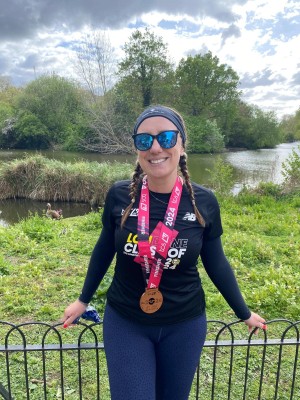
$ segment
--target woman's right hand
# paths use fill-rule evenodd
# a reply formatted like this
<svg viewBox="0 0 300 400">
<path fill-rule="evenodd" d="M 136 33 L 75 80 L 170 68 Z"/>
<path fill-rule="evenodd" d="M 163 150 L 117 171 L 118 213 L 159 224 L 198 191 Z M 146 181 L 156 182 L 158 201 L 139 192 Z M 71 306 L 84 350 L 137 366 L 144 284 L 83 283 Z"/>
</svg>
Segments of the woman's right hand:
<svg viewBox="0 0 300 400">
<path fill-rule="evenodd" d="M 79 317 L 86 311 L 87 305 L 78 300 L 76 300 L 76 301 L 72 303 L 65 309 L 63 319 L 62 317 L 63 327 L 66 328 L 71 325 L 74 320 Z"/>
</svg>

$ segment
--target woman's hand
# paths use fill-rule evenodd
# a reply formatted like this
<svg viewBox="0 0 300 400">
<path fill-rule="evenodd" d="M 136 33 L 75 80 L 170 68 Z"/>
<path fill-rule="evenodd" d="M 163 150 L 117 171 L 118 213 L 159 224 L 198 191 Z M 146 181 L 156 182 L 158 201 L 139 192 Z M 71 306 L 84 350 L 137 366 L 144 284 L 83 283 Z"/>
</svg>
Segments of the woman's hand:
<svg viewBox="0 0 300 400">
<path fill-rule="evenodd" d="M 76 300 L 76 301 L 72 303 L 65 309 L 63 319 L 62 317 L 62 322 L 64 322 L 63 328 L 67 328 L 70 324 L 71 325 L 74 320 L 79 317 L 86 311 L 87 305 L 78 300 Z"/>
<path fill-rule="evenodd" d="M 264 323 L 266 322 L 264 318 L 263 318 L 259 315 L 255 313 L 251 312 L 251 315 L 249 319 L 243 321 L 245 322 L 245 323 L 248 327 L 249 332 L 251 332 L 253 328 L 259 328 L 265 330 L 267 329 L 267 325 Z M 258 333 L 258 329 L 256 329 L 255 332 L 256 335 Z"/>
</svg>

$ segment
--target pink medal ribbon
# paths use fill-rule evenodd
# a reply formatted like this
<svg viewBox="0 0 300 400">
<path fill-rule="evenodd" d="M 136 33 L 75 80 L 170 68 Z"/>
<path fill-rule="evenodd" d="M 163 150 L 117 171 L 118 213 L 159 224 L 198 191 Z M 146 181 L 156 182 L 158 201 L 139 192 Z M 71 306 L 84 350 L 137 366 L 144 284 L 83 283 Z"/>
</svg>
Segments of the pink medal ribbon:
<svg viewBox="0 0 300 400">
<path fill-rule="evenodd" d="M 172 191 L 163 222 L 159 221 L 151 236 L 158 236 L 154 258 L 151 254 L 149 231 L 149 223 L 150 219 L 149 214 L 150 199 L 147 178 L 145 175 L 142 182 L 141 195 L 139 204 L 138 223 L 138 248 L 139 254 L 134 260 L 139 263 L 140 262 L 147 287 L 145 293 L 141 296 L 140 305 L 143 311 L 147 313 L 152 313 L 156 311 L 161 307 L 163 299 L 161 292 L 158 289 L 167 255 L 170 247 L 173 241 L 176 237 L 178 233 L 174 228 L 182 192 L 182 178 L 178 176 Z"/>
</svg>

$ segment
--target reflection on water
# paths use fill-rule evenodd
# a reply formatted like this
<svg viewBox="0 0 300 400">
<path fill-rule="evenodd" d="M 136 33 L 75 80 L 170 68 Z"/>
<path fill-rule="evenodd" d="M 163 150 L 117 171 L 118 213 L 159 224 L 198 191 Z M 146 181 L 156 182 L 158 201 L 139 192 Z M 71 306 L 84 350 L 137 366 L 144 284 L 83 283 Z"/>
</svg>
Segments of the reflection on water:
<svg viewBox="0 0 300 400">
<path fill-rule="evenodd" d="M 260 182 L 270 182 L 279 183 L 283 182 L 282 167 L 282 163 L 287 160 L 293 149 L 299 152 L 299 148 L 300 142 L 293 143 L 286 143 L 278 145 L 275 149 L 264 149 L 252 151 L 229 152 L 225 154 L 225 161 L 230 163 L 234 167 L 236 179 L 235 188 L 239 189 L 244 184 L 251 186 L 255 186 Z"/>
<path fill-rule="evenodd" d="M 281 144 L 273 149 L 266 149 L 251 151 L 247 151 L 227 152 L 220 155 L 214 154 L 192 154 L 188 156 L 188 166 L 192 180 L 198 183 L 209 186 L 209 170 L 213 169 L 216 158 L 221 156 L 224 160 L 232 165 L 234 169 L 235 179 L 234 192 L 237 193 L 244 184 L 255 186 L 261 181 L 271 181 L 277 183 L 282 182 L 283 178 L 281 173 L 282 169 L 282 164 L 289 156 L 294 148 L 298 153 L 300 142 Z M 43 152 L 17 150 L 9 151 L 0 150 L 0 165 L 16 158 L 23 158 L 27 155 L 41 154 L 48 158 L 55 159 L 66 162 L 87 161 L 95 161 L 99 162 L 110 161 L 126 162 L 134 164 L 136 157 L 135 155 L 103 155 L 95 153 L 83 153 L 56 151 L 41 151 Z M 26 200 L 8 200 L 4 201 L 0 201 L 0 224 L 4 225 L 16 222 L 21 218 L 27 217 L 29 212 L 42 215 L 46 208 L 46 203 Z M 90 206 L 86 204 L 66 203 L 58 203 L 53 204 L 53 208 L 58 209 L 63 209 L 63 214 L 65 218 L 78 215 L 83 215 L 90 211 Z"/>
<path fill-rule="evenodd" d="M 41 216 L 45 215 L 47 202 L 43 202 L 26 199 L 17 199 L 15 200 L 4 200 L 0 201 L 0 225 L 5 226 L 14 223 L 31 215 L 37 214 Z M 84 215 L 91 211 L 91 207 L 89 204 L 79 203 L 74 203 L 56 202 L 52 204 L 52 209 L 62 209 L 63 214 L 63 218 L 66 218 L 80 215 Z"/>
</svg>

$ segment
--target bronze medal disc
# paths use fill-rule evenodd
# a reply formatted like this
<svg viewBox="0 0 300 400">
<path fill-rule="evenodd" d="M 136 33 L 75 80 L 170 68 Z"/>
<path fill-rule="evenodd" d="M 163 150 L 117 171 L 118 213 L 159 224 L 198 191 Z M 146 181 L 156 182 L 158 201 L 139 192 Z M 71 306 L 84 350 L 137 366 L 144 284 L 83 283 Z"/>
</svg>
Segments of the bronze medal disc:
<svg viewBox="0 0 300 400">
<path fill-rule="evenodd" d="M 160 291 L 156 288 L 152 289 L 146 289 L 146 290 L 142 295 L 140 299 L 140 306 L 142 310 L 146 313 L 153 313 L 157 311 L 162 305 L 163 301 L 163 297 Z"/>
</svg>

